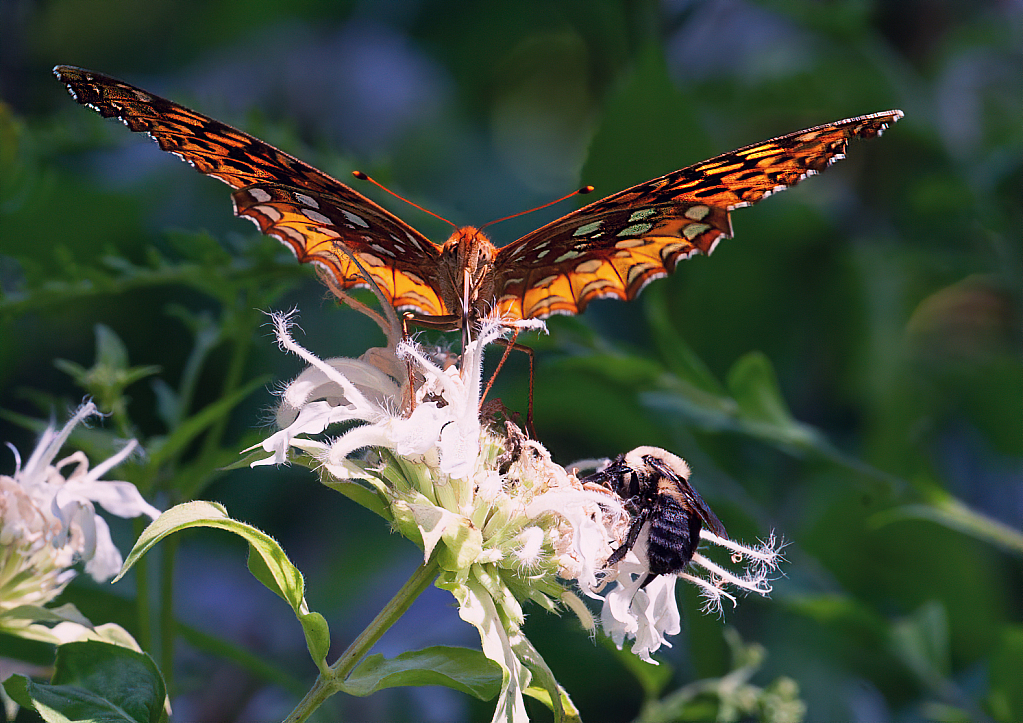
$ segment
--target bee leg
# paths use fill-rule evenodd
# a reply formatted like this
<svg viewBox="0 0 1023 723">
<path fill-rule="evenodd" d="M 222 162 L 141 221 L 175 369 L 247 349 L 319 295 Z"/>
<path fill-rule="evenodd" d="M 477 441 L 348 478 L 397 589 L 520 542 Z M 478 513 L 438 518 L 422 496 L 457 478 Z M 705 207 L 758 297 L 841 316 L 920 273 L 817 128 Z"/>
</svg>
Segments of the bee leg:
<svg viewBox="0 0 1023 723">
<path fill-rule="evenodd" d="M 612 566 L 620 562 L 629 551 L 633 548 L 637 541 L 643 525 L 647 519 L 647 514 L 641 512 L 632 523 L 623 542 L 609 557 L 604 567 Z"/>
</svg>

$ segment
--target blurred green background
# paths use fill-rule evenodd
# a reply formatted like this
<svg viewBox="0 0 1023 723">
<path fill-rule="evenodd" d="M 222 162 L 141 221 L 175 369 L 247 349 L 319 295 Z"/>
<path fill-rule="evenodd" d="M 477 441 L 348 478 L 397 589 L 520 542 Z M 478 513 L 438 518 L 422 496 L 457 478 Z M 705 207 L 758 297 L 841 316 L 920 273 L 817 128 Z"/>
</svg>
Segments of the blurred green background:
<svg viewBox="0 0 1023 723">
<path fill-rule="evenodd" d="M 753 682 L 795 679 L 811 721 L 1019 720 L 1023 718 L 1020 533 L 1023 510 L 1023 374 L 1020 367 L 1023 144 L 1023 6 L 1018 2 L 896 1 L 434 2 L 7 0 L 0 5 L 0 410 L 0 436 L 27 454 L 35 435 L 26 419 L 63 418 L 85 393 L 56 359 L 102 368 L 155 365 L 160 371 L 137 381 L 123 375 L 126 406 L 103 429 L 140 437 L 154 456 L 126 471 L 163 508 L 194 495 L 223 502 L 232 514 L 275 535 L 307 577 L 309 606 L 328 616 L 338 654 L 414 570 L 420 553 L 359 507 L 320 486 L 307 469 L 217 470 L 270 429 L 275 386 L 297 374 L 301 364 L 277 351 L 262 311 L 299 308 L 302 343 L 321 356 L 357 355 L 383 338 L 364 318 L 333 303 L 311 268 L 300 268 L 282 246 L 232 215 L 227 187 L 200 176 L 144 138 L 75 104 L 49 72 L 59 62 L 109 73 L 241 128 L 344 180 L 358 168 L 455 223 L 479 225 L 592 183 L 600 196 L 745 144 L 842 118 L 896 107 L 907 114 L 880 139 L 851 144 L 848 158 L 824 175 L 733 216 L 736 237 L 647 288 L 637 302 L 595 302 L 581 318 L 553 318 L 547 337 L 524 339 L 537 349 L 536 427 L 558 462 L 615 455 L 641 444 L 660 445 L 690 460 L 696 485 L 735 538 L 751 541 L 774 529 L 791 543 L 772 600 L 747 599 L 723 621 L 700 614 L 696 592 L 685 588 L 683 631 L 657 671 L 663 692 L 731 670 L 725 631 L 729 626 L 768 655 Z M 250 577 L 241 544 L 220 534 L 182 536 L 175 566 L 153 562 L 146 594 L 157 600 L 173 576 L 174 613 L 182 626 L 172 671 L 177 719 L 220 721 L 281 719 L 314 677 L 298 625 L 285 606 Z M 622 657 L 567 616 L 556 618 L 534 608 L 525 628 L 588 721 L 621 721 L 639 715 L 645 690 Z M 443 689 L 414 688 L 336 702 L 336 714 L 352 720 L 489 720 L 490 706 Z M 431 644 L 479 645 L 474 631 L 459 621 L 447 593 L 431 589 L 377 648 L 388 655 Z M 98 622 L 117 619 L 158 655 L 170 639 L 136 618 L 130 580 L 107 590 L 80 580 L 65 594 Z M 571 209 L 573 201 L 492 227 L 494 242 L 504 244 Z M 372 189 L 359 188 L 440 243 L 449 232 L 444 224 Z M 513 355 L 495 390 L 512 410 L 525 407 L 526 363 Z M 235 390 L 230 417 L 183 439 L 173 431 Z M 115 527 L 124 552 L 138 531 Z"/>
</svg>

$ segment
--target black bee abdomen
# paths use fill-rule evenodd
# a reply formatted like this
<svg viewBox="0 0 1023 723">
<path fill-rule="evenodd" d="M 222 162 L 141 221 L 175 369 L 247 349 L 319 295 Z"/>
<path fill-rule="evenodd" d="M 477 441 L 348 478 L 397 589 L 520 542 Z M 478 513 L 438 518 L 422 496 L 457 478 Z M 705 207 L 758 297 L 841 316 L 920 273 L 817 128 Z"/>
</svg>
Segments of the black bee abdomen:
<svg viewBox="0 0 1023 723">
<path fill-rule="evenodd" d="M 697 515 L 688 513 L 679 502 L 665 495 L 660 495 L 655 502 L 656 510 L 649 518 L 649 533 L 647 555 L 651 575 L 674 574 L 682 571 L 691 560 L 699 543 L 699 537 L 701 522 Z"/>
</svg>

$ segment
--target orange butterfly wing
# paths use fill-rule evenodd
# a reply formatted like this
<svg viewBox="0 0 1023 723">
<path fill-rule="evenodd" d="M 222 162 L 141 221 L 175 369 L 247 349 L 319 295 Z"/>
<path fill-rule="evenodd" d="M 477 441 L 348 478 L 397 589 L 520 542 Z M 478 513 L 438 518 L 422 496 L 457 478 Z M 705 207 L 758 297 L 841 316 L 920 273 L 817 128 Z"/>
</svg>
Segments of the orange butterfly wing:
<svg viewBox="0 0 1023 723">
<path fill-rule="evenodd" d="M 434 244 L 404 224 L 390 222 L 394 217 L 376 206 L 357 208 L 332 194 L 312 192 L 302 188 L 273 184 L 257 184 L 236 190 L 232 194 L 236 214 L 252 220 L 264 234 L 274 236 L 290 247 L 299 261 L 316 263 L 342 288 L 366 285 L 360 266 L 368 273 L 393 306 L 400 311 L 409 310 L 425 316 L 440 316 L 448 313 L 439 294 L 425 276 L 439 268 L 439 252 Z M 351 253 L 339 252 L 339 245 L 351 249 Z"/>
<path fill-rule="evenodd" d="M 608 297 L 633 299 L 648 282 L 672 272 L 678 262 L 696 253 L 709 254 L 721 238 L 732 236 L 730 212 L 794 185 L 842 158 L 851 137 L 871 138 L 878 135 L 904 115 L 901 111 L 893 110 L 835 122 L 750 145 L 638 185 L 581 208 L 499 249 L 494 268 L 497 307 L 509 318 L 542 318 L 555 314 L 578 314 L 594 299 Z"/>
<path fill-rule="evenodd" d="M 391 213 L 339 181 L 296 158 L 241 131 L 185 107 L 103 74 L 68 66 L 56 66 L 54 73 L 76 101 L 99 112 L 104 117 L 117 117 L 133 131 L 149 133 L 163 150 L 177 155 L 199 171 L 232 186 L 236 213 L 255 222 L 263 233 L 277 237 L 293 251 L 300 262 L 312 262 L 327 272 L 340 288 L 368 287 L 369 283 L 358 268 L 360 264 L 395 307 L 433 316 L 448 313 L 429 275 L 437 267 L 438 247 Z M 354 264 L 350 253 L 360 260 Z"/>
</svg>

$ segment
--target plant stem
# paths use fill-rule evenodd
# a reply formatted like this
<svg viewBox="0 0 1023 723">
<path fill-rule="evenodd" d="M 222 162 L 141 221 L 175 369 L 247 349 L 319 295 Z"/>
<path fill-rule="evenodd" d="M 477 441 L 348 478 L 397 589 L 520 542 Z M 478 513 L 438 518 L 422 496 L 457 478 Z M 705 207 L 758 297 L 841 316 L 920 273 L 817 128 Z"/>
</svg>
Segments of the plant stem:
<svg viewBox="0 0 1023 723">
<path fill-rule="evenodd" d="M 381 637 L 407 610 L 418 596 L 431 584 L 437 574 L 438 564 L 434 560 L 420 565 L 409 579 L 359 636 L 354 640 L 337 661 L 318 677 L 314 685 L 285 721 L 285 723 L 302 723 L 328 698 L 343 689 L 345 679 Z"/>
<path fill-rule="evenodd" d="M 160 590 L 162 599 L 159 609 L 160 660 L 165 682 L 169 690 L 172 690 L 177 629 L 173 603 L 174 597 L 174 577 L 177 547 L 181 536 L 173 535 L 164 540 L 161 558 L 161 573 Z"/>
<path fill-rule="evenodd" d="M 153 637 L 151 612 L 150 607 L 150 567 L 147 560 L 140 559 L 134 568 L 136 591 L 137 640 L 142 649 L 152 651 Z M 132 522 L 134 534 L 137 540 L 145 526 L 140 518 L 136 517 Z"/>
</svg>

